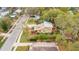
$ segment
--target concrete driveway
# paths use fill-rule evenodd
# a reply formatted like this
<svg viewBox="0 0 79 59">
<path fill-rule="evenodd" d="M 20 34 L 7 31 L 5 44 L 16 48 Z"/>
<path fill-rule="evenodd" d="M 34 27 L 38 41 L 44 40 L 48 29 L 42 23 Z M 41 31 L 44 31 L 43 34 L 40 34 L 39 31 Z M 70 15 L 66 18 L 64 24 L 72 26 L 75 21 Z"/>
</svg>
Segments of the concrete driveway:
<svg viewBox="0 0 79 59">
<path fill-rule="evenodd" d="M 33 44 L 32 45 L 30 49 L 30 51 L 58 51 L 58 47 L 57 47 L 56 43 L 52 42 L 37 42 Z"/>
</svg>

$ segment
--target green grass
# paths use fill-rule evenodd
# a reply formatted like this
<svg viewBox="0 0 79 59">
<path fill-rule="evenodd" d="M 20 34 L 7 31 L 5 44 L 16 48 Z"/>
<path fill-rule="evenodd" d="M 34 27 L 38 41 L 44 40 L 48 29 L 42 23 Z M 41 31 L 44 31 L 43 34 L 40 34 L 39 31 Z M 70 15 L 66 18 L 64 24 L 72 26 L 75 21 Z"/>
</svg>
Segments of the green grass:
<svg viewBox="0 0 79 59">
<path fill-rule="evenodd" d="M 42 34 L 37 34 L 30 38 L 30 36 L 31 36 L 33 35 L 28 35 L 28 33 L 23 32 L 23 33 L 20 40 L 21 43 L 30 42 L 35 42 L 39 40 L 41 41 L 45 41 L 49 42 L 54 41 L 54 37 L 53 34 L 44 34 L 40 33 Z"/>
<path fill-rule="evenodd" d="M 36 24 L 35 20 L 33 19 L 29 19 L 27 23 L 28 24 Z"/>
<path fill-rule="evenodd" d="M 34 36 L 29 40 L 32 41 L 38 41 L 36 40 L 45 41 L 53 41 L 54 38 L 52 34 L 44 34 L 40 33 L 42 34 L 38 34 Z"/>
<path fill-rule="evenodd" d="M 1 48 L 3 44 L 5 41 L 6 40 L 2 41 L 3 37 L 1 35 L 0 37 L 0 48 Z"/>
<path fill-rule="evenodd" d="M 5 40 L 1 42 L 0 43 L 0 49 L 2 47 L 6 40 Z"/>
<path fill-rule="evenodd" d="M 29 46 L 18 46 L 16 49 L 16 51 L 28 51 L 29 50 Z"/>
<path fill-rule="evenodd" d="M 24 29 L 24 30 L 20 39 L 21 44 L 22 43 L 25 42 L 29 42 L 28 38 L 26 37 L 29 37 L 31 35 L 31 31 L 30 33 L 28 28 Z M 26 20 L 25 25 L 28 24 L 36 24 L 35 20 L 31 18 L 28 20 L 28 23 Z"/>
<path fill-rule="evenodd" d="M 21 44 L 23 42 L 28 42 L 27 37 L 27 35 L 23 33 L 20 40 Z"/>
<path fill-rule="evenodd" d="M 20 39 L 21 44 L 23 42 L 28 42 L 29 41 L 28 38 L 31 34 L 28 29 L 24 29 Z"/>
<path fill-rule="evenodd" d="M 1 37 L 0 35 L 0 42 L 3 38 L 2 35 Z"/>
</svg>

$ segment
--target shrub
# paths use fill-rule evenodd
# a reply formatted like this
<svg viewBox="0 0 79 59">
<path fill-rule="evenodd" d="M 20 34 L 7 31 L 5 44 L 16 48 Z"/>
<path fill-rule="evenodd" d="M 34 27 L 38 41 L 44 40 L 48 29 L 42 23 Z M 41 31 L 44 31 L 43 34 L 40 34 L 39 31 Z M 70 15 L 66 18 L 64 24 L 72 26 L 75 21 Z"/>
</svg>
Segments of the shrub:
<svg viewBox="0 0 79 59">
<path fill-rule="evenodd" d="M 38 34 L 34 36 L 29 40 L 34 41 L 38 41 L 36 40 L 45 41 L 54 41 L 55 39 L 54 40 L 55 37 L 53 35 L 49 34 Z"/>
</svg>

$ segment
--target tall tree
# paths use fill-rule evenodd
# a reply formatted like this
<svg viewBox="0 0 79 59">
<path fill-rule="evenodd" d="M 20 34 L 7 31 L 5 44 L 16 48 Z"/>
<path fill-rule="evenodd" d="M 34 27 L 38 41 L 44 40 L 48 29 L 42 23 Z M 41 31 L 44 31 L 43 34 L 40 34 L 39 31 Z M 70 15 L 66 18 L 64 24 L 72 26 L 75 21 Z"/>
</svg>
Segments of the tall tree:
<svg viewBox="0 0 79 59">
<path fill-rule="evenodd" d="M 4 31 L 2 32 L 7 32 L 11 26 L 12 22 L 12 20 L 10 18 L 6 17 L 4 17 L 0 22 L 0 28 Z"/>
</svg>

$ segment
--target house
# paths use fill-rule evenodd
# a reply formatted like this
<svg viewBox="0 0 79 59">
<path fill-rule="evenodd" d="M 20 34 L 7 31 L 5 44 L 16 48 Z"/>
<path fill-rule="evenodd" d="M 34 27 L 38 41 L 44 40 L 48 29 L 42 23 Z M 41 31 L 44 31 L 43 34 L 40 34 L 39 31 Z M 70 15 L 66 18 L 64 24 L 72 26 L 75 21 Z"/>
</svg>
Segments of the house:
<svg viewBox="0 0 79 59">
<path fill-rule="evenodd" d="M 13 18 L 17 16 L 15 14 L 11 14 L 13 15 L 11 15 L 9 16 Z"/>
<path fill-rule="evenodd" d="M 9 10 L 5 7 L 1 7 L 0 10 L 0 17 L 6 16 L 9 12 Z"/>
<path fill-rule="evenodd" d="M 30 31 L 34 31 L 38 33 L 51 33 L 52 31 L 53 26 L 52 23 L 48 22 L 47 23 L 46 21 L 42 23 L 37 25 L 36 24 L 28 25 L 28 27 L 32 30 Z"/>
<path fill-rule="evenodd" d="M 5 7 L 1 7 L 0 10 L 0 12 L 2 12 L 8 9 Z"/>
<path fill-rule="evenodd" d="M 17 13 L 14 12 L 14 13 L 10 15 L 10 17 L 15 18 L 17 14 Z"/>
<path fill-rule="evenodd" d="M 18 9 L 14 12 L 19 13 L 23 12 L 22 11 L 21 9 Z"/>
<path fill-rule="evenodd" d="M 23 11 L 20 9 L 18 9 L 14 11 L 10 16 L 10 17 L 14 18 L 18 15 L 16 14 L 19 14 Z"/>
<path fill-rule="evenodd" d="M 7 9 L 6 11 L 0 12 L 0 16 L 3 17 L 7 15 L 8 13 L 9 15 L 9 11 Z"/>
</svg>

